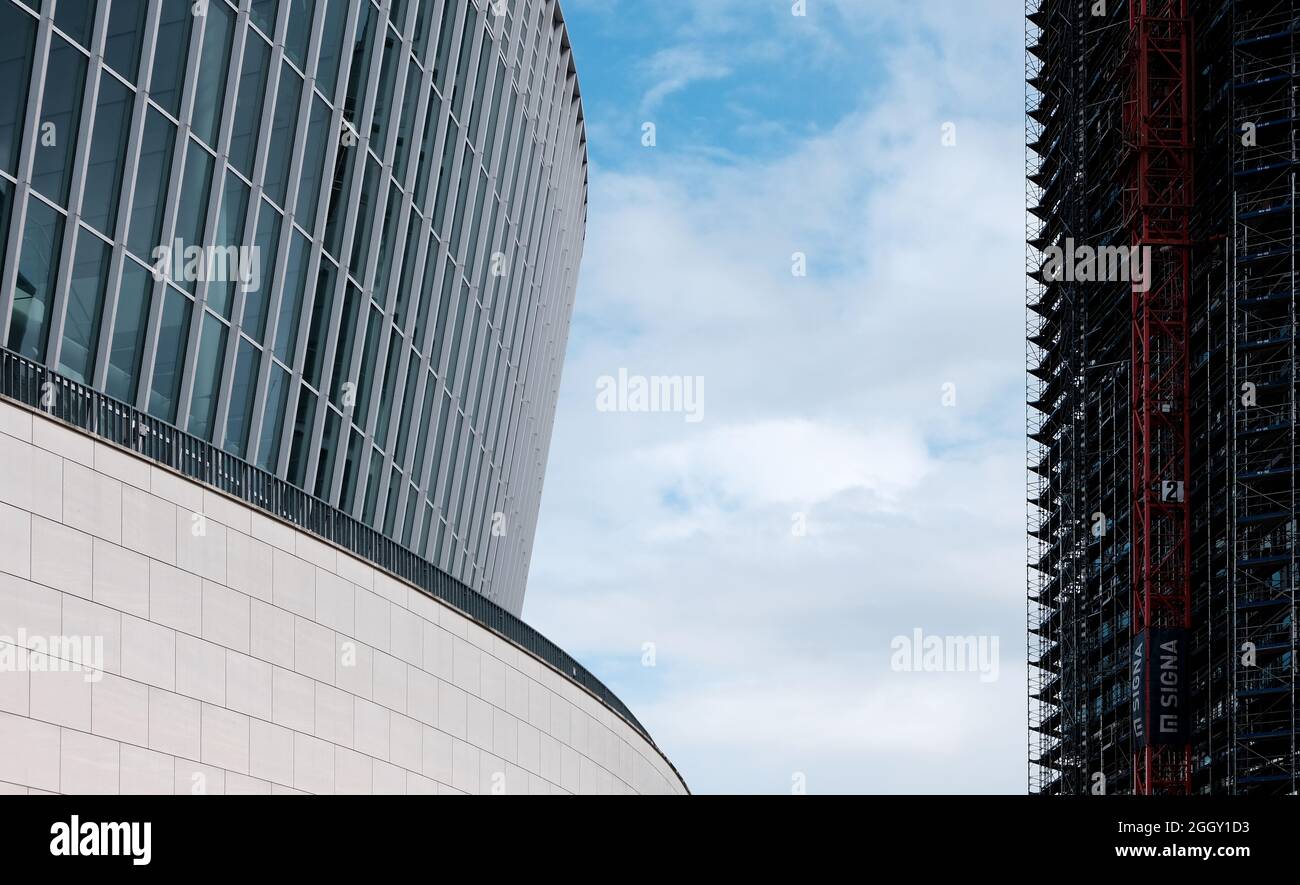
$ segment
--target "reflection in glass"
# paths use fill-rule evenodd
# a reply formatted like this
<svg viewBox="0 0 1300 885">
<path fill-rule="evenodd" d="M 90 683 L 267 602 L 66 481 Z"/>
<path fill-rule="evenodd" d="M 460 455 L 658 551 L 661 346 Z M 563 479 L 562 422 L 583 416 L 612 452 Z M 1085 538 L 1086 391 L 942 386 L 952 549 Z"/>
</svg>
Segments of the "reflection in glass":
<svg viewBox="0 0 1300 885">
<path fill-rule="evenodd" d="M 175 423 L 181 374 L 188 345 L 189 322 L 192 304 L 189 299 L 173 288 L 166 286 L 162 320 L 157 343 L 154 369 L 148 411 L 155 417 L 170 423 Z"/>
<path fill-rule="evenodd" d="M 246 339 L 241 339 L 236 360 L 226 427 L 225 449 L 241 458 L 246 457 L 247 441 L 254 400 L 260 351 Z"/>
<path fill-rule="evenodd" d="M 36 28 L 35 19 L 11 4 L 0 4 L 0 82 L 6 85 L 0 91 L 0 168 L 11 174 L 15 174 L 17 157 L 21 144 L 27 100 Z"/>
<path fill-rule="evenodd" d="M 174 116 L 178 113 L 193 19 L 190 3 L 173 1 L 162 4 L 150 85 L 150 93 L 159 104 Z"/>
<path fill-rule="evenodd" d="M 260 131 L 263 107 L 268 78 L 271 52 L 270 46 L 250 31 L 244 50 L 240 82 L 232 128 L 232 134 L 228 156 L 230 164 L 248 178 L 252 177 Z"/>
<path fill-rule="evenodd" d="M 128 403 L 134 403 L 147 330 L 152 289 L 154 282 L 151 272 L 133 261 L 124 260 L 109 356 L 106 391 L 111 396 Z"/>
<path fill-rule="evenodd" d="M 83 383 L 92 383 L 102 314 L 112 250 L 109 245 L 86 229 L 82 228 L 78 232 L 64 322 L 63 339 L 59 359 L 59 371 Z"/>
<path fill-rule="evenodd" d="M 33 360 L 42 361 L 46 351 L 49 313 L 52 303 L 63 237 L 64 216 L 38 199 L 29 198 L 14 295 L 8 343 L 9 349 Z"/>
<path fill-rule="evenodd" d="M 134 93 L 112 77 L 101 78 L 81 211 L 81 219 L 108 237 L 114 237 L 127 147 Z"/>
<path fill-rule="evenodd" d="M 304 293 L 307 280 L 307 266 L 310 250 L 310 241 L 294 230 L 289 251 L 288 262 L 275 335 L 275 353 L 286 364 L 292 365 L 296 352 Z M 322 275 L 332 269 L 327 262 L 322 262 Z"/>
<path fill-rule="evenodd" d="M 141 45 L 147 7 L 145 0 L 113 0 L 110 11 L 105 51 L 105 62 L 132 83 L 137 82 Z"/>
<path fill-rule="evenodd" d="M 192 120 L 192 126 L 195 133 L 210 146 L 216 147 L 218 130 L 224 103 L 235 21 L 233 11 L 222 2 L 208 4 Z"/>
<path fill-rule="evenodd" d="M 150 108 L 144 130 L 131 212 L 130 230 L 127 245 L 137 256 L 152 264 L 155 247 L 159 246 L 165 206 L 163 200 L 171 170 L 175 132 L 175 126 L 156 110 Z"/>
<path fill-rule="evenodd" d="M 89 40 L 94 18 L 96 4 L 90 0 L 59 0 L 55 12 L 55 26 L 83 46 L 89 46 Z"/>
<path fill-rule="evenodd" d="M 273 363 L 271 369 L 265 412 L 261 425 L 257 462 L 258 466 L 265 470 L 275 471 L 278 467 L 289 386 L 290 376 L 284 369 Z"/>
<path fill-rule="evenodd" d="M 227 328 L 214 314 L 204 312 L 198 353 L 194 367 L 194 380 L 188 429 L 189 433 L 207 440 L 211 439 L 224 360 Z"/>
<path fill-rule="evenodd" d="M 301 78 L 285 65 L 281 72 L 280 83 L 272 125 L 270 145 L 264 185 L 267 194 L 282 208 L 285 204 L 287 187 L 293 155 L 293 144 L 303 83 Z"/>
<path fill-rule="evenodd" d="M 256 341 L 261 342 L 263 338 L 268 314 L 269 297 L 273 287 L 282 219 L 278 211 L 268 202 L 263 200 L 260 205 L 255 242 L 256 258 L 260 265 L 259 285 L 246 291 L 242 321 L 243 331 Z"/>
<path fill-rule="evenodd" d="M 50 48 L 40 120 L 40 129 L 31 182 L 34 189 L 66 208 L 72 173 L 72 161 L 77 140 L 84 83 L 88 61 L 84 54 L 62 38 L 55 37 Z"/>
<path fill-rule="evenodd" d="M 221 208 L 218 214 L 218 227 L 214 244 L 221 249 L 224 257 L 222 272 L 211 275 L 207 297 L 209 306 L 226 319 L 230 317 L 236 289 L 242 281 L 242 274 L 250 273 L 249 279 L 256 280 L 256 276 L 251 275 L 253 269 L 243 267 L 242 260 L 249 250 L 243 249 L 245 222 L 250 194 L 248 186 L 234 174 L 227 171 Z"/>
</svg>

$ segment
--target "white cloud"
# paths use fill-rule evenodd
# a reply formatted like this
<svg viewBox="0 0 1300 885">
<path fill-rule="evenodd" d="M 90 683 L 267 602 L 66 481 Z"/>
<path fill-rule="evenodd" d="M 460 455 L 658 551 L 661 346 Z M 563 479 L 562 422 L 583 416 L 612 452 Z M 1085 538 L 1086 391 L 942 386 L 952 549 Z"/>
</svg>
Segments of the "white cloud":
<svg viewBox="0 0 1300 885">
<path fill-rule="evenodd" d="M 787 790 L 791 771 L 807 772 L 811 790 L 1023 790 L 1024 746 L 1023 385 L 1021 139 L 1017 110 L 998 85 L 1020 77 L 1019 12 L 1000 3 L 936 3 L 942 10 L 909 17 L 873 3 L 886 23 L 911 37 L 861 51 L 889 51 L 889 81 L 864 92 L 862 107 L 778 157 L 761 160 L 657 149 L 637 169 L 593 169 L 588 239 L 525 612 L 526 619 L 592 666 L 630 704 L 696 790 Z M 888 671 L 889 640 L 918 626 L 931 632 L 1001 637 L 1001 679 L 989 687 L 954 673 L 933 678 Z M 600 414 L 594 407 L 594 380 L 624 367 L 635 373 L 706 377 L 705 423 L 687 425 L 679 415 Z M 716 27 L 734 27 L 742 6 L 710 5 Z M 659 667 L 639 667 L 642 642 L 656 643 Z M 940 127 L 949 120 L 958 126 L 958 147 L 943 148 Z M 809 277 L 791 276 L 793 252 L 808 254 Z M 940 396 L 949 382 L 957 387 L 957 408 L 945 408 Z M 809 535 L 793 536 L 792 517 L 803 512 Z M 860 28 L 885 26 L 854 16 Z"/>
</svg>

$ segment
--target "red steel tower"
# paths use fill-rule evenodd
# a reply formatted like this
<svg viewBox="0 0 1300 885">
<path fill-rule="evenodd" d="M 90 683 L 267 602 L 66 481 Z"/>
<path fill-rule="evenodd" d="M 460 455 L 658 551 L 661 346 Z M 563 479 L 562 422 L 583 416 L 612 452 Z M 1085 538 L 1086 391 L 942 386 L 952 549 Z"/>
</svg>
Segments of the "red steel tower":
<svg viewBox="0 0 1300 885">
<path fill-rule="evenodd" d="M 1187 681 L 1191 610 L 1190 436 L 1188 326 L 1192 265 L 1191 215 L 1193 194 L 1192 24 L 1188 0 L 1129 0 L 1130 42 L 1124 65 L 1129 84 L 1124 110 L 1124 132 L 1128 166 L 1125 213 L 1132 246 L 1138 250 L 1144 272 L 1132 287 L 1132 541 L 1133 553 L 1132 668 L 1134 736 L 1134 791 L 1139 794 L 1189 793 L 1192 785 Z"/>
</svg>

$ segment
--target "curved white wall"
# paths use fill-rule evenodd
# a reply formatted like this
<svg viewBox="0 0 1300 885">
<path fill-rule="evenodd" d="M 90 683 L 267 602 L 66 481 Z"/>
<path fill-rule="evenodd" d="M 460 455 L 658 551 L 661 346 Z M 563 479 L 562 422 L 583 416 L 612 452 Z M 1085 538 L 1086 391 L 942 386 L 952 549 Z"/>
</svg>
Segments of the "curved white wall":
<svg viewBox="0 0 1300 885">
<path fill-rule="evenodd" d="M 418 591 L 330 545 L 122 451 L 0 400 L 0 645 L 0 792 L 109 793 L 684 793 L 684 785 L 664 758 L 621 718 L 538 659 Z M 44 666 L 32 650 L 46 637 L 103 637 L 103 678 Z"/>
</svg>

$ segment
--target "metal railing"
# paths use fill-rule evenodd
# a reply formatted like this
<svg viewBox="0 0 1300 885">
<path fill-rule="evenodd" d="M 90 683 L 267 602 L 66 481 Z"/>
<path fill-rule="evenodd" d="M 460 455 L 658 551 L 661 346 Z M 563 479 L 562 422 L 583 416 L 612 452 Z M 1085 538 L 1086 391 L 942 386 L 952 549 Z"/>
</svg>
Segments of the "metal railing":
<svg viewBox="0 0 1300 885">
<path fill-rule="evenodd" d="M 0 347 L 0 394 L 45 415 L 112 443 L 228 495 L 350 552 L 444 603 L 541 659 L 590 693 L 629 724 L 657 750 L 652 738 L 624 703 L 599 680 L 563 650 L 520 619 L 388 537 L 295 486 L 173 426 L 6 349 Z"/>
</svg>

